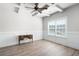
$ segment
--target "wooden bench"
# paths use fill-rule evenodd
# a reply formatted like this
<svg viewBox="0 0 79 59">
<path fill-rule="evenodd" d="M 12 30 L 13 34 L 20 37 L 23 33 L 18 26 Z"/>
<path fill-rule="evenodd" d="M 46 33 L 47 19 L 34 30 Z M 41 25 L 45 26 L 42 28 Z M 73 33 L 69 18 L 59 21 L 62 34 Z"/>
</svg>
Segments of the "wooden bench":
<svg viewBox="0 0 79 59">
<path fill-rule="evenodd" d="M 33 43 L 33 35 L 29 34 L 31 35 L 19 35 L 18 38 L 18 43 L 20 46 L 20 41 L 25 39 L 26 38 L 31 39 Z"/>
</svg>

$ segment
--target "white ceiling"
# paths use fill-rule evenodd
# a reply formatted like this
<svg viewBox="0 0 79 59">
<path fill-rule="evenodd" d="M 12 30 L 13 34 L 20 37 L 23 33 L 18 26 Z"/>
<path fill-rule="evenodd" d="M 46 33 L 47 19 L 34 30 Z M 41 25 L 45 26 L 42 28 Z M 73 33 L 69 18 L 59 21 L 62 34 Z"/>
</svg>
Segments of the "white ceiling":
<svg viewBox="0 0 79 59">
<path fill-rule="evenodd" d="M 46 10 L 42 11 L 41 15 L 39 12 L 37 15 L 37 16 L 42 17 L 47 16 L 51 16 L 49 15 L 59 11 L 60 12 L 64 11 L 62 10 L 69 7 L 73 5 L 75 5 L 75 3 L 57 3 L 54 5 L 50 5 L 50 7 Z M 56 7 L 56 5 L 57 5 L 57 6 Z"/>
<path fill-rule="evenodd" d="M 59 12 L 63 12 L 63 8 L 64 9 L 76 4 L 77 3 L 53 3 L 55 4 L 47 3 L 39 3 L 38 7 L 40 7 L 40 8 L 44 6 L 46 4 L 48 4 L 50 7 L 49 6 L 47 10 L 43 10 L 41 14 L 39 12 L 36 16 L 42 17 L 46 16 L 50 16 L 50 14 L 52 14 L 59 11 Z M 25 5 L 25 6 L 32 7 L 36 6 L 33 4 L 35 3 L 28 3 L 26 4 Z M 30 9 L 29 8 L 29 10 L 30 10 Z"/>
<path fill-rule="evenodd" d="M 65 9 L 63 8 L 67 8 L 73 5 L 75 5 L 75 3 L 57 3 L 57 6 L 58 4 L 61 8 Z"/>
</svg>

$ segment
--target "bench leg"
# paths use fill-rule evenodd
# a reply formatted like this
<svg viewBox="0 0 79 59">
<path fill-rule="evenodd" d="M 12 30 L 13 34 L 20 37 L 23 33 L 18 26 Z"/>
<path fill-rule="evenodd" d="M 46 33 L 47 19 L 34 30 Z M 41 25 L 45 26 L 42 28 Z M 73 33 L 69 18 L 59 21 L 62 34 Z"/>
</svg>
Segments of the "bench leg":
<svg viewBox="0 0 79 59">
<path fill-rule="evenodd" d="M 33 37 L 32 39 L 32 44 L 33 42 Z"/>
<path fill-rule="evenodd" d="M 20 45 L 20 40 L 19 38 L 18 45 Z"/>
</svg>

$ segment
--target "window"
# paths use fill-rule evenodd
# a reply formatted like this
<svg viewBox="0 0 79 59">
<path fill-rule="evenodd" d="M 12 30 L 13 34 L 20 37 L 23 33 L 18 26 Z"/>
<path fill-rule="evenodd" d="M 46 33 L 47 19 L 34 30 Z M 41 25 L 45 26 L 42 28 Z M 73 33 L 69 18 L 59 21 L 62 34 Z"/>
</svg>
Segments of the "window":
<svg viewBox="0 0 79 59">
<path fill-rule="evenodd" d="M 49 35 L 62 36 L 62 37 L 66 36 L 67 28 L 67 18 L 65 17 L 63 17 L 52 21 L 50 21 L 48 23 L 48 35 Z"/>
<path fill-rule="evenodd" d="M 48 33 L 50 35 L 55 35 L 55 21 L 51 22 L 49 22 L 49 23 L 48 30 L 49 28 Z"/>
</svg>

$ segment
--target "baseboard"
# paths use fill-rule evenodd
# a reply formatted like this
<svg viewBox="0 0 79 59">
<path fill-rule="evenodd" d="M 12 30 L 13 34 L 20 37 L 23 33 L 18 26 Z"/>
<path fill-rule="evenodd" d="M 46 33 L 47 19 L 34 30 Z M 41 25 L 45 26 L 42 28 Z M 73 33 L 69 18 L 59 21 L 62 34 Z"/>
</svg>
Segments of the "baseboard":
<svg viewBox="0 0 79 59">
<path fill-rule="evenodd" d="M 52 41 L 46 39 L 42 39 L 50 42 L 60 45 L 61 45 L 65 47 L 73 49 L 77 51 L 79 51 L 79 49 L 73 48 L 62 44 Z"/>
<path fill-rule="evenodd" d="M 5 48 L 15 46 L 19 46 L 19 44 L 18 43 L 14 43 L 16 44 L 8 45 L 9 46 L 0 47 L 0 49 L 3 48 Z M 27 42 L 21 43 L 21 45 L 31 43 L 33 41 L 31 41 Z M 43 39 L 38 39 L 36 40 L 32 40 L 35 41 L 41 40 Z"/>
</svg>

